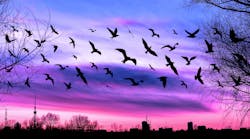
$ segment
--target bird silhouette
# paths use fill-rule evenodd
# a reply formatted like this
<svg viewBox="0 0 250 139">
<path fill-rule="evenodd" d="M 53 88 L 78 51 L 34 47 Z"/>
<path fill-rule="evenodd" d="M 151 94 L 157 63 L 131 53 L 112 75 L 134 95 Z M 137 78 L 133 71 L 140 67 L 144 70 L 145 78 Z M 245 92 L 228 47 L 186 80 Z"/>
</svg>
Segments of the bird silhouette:
<svg viewBox="0 0 250 139">
<path fill-rule="evenodd" d="M 75 70 L 76 68 L 77 74 L 76 76 L 81 78 L 81 79 L 87 86 L 88 83 L 85 77 L 80 69 L 81 68 L 76 67 Z"/>
<path fill-rule="evenodd" d="M 124 78 L 125 80 L 129 80 L 130 81 L 132 86 L 138 86 L 139 84 L 145 82 L 142 80 L 136 82 L 135 79 L 131 78 Z"/>
<path fill-rule="evenodd" d="M 197 74 L 195 76 L 195 80 L 197 80 L 202 84 L 204 84 L 203 80 L 200 78 L 202 77 L 201 74 L 201 66 L 198 70 Z"/>
<path fill-rule="evenodd" d="M 179 43 L 175 43 L 173 46 L 169 45 L 165 45 L 162 47 L 161 48 L 161 49 L 165 48 L 169 48 L 169 51 L 172 51 L 177 48 L 175 47 L 180 44 Z"/>
<path fill-rule="evenodd" d="M 17 56 L 10 50 L 8 50 L 8 51 L 10 55 L 11 56 L 15 58 L 17 58 Z"/>
<path fill-rule="evenodd" d="M 199 32 L 199 30 L 198 28 L 195 32 L 191 33 L 189 31 L 185 30 L 185 32 L 189 35 L 187 37 L 191 38 L 195 38 L 197 33 Z"/>
<path fill-rule="evenodd" d="M 75 57 L 76 61 L 78 57 L 76 55 L 72 55 L 74 59 Z"/>
<path fill-rule="evenodd" d="M 248 65 L 248 60 L 242 55 L 238 53 L 232 53 L 232 54 L 237 61 L 237 62 L 240 66 L 243 61 L 244 65 Z"/>
<path fill-rule="evenodd" d="M 58 47 L 57 45 L 53 45 L 54 51 L 53 49 L 54 53 L 57 51 Z"/>
<path fill-rule="evenodd" d="M 116 33 L 118 33 L 118 31 L 116 27 L 114 31 L 109 28 L 106 29 L 110 32 L 110 34 L 113 36 L 110 38 L 114 38 L 120 36 Z"/>
<path fill-rule="evenodd" d="M 48 59 L 46 59 L 46 58 L 41 52 L 40 56 L 41 55 L 43 60 L 41 61 L 44 62 L 50 63 Z"/>
<path fill-rule="evenodd" d="M 174 35 L 178 35 L 178 34 L 174 28 L 173 30 L 172 30 Z"/>
<path fill-rule="evenodd" d="M 154 29 L 150 28 L 149 29 L 152 33 L 152 37 L 154 37 L 155 36 L 159 38 L 161 36 L 159 34 L 155 33 Z"/>
<path fill-rule="evenodd" d="M 238 86 L 241 85 L 241 77 L 239 75 L 237 79 L 235 79 L 237 78 L 232 75 L 230 76 L 235 84 L 234 86 Z"/>
<path fill-rule="evenodd" d="M 44 75 L 46 76 L 45 80 L 50 80 L 53 86 L 54 86 L 54 80 L 49 74 L 45 73 Z"/>
<path fill-rule="evenodd" d="M 148 51 L 151 55 L 156 56 L 157 56 L 156 52 L 152 50 L 150 46 L 149 47 L 147 43 L 142 37 L 142 41 L 144 46 L 146 50 L 145 54 L 146 53 L 148 53 Z"/>
<path fill-rule="evenodd" d="M 29 77 L 27 77 L 25 81 L 25 85 L 30 88 L 31 86 L 30 87 Z"/>
<path fill-rule="evenodd" d="M 17 30 L 15 26 L 11 25 L 10 27 L 11 27 L 13 32 L 19 32 L 18 28 Z"/>
<path fill-rule="evenodd" d="M 55 30 L 54 26 L 50 25 L 50 27 L 53 33 L 58 34 L 56 35 L 60 34 Z"/>
<path fill-rule="evenodd" d="M 167 65 L 166 63 L 166 66 L 170 66 L 170 67 L 174 72 L 177 76 L 178 74 L 178 72 L 175 66 L 174 65 L 174 61 L 173 63 L 169 57 L 165 55 L 165 58 L 168 63 Z"/>
<path fill-rule="evenodd" d="M 108 68 L 102 68 L 107 71 L 106 72 L 105 74 L 107 75 L 111 75 L 109 76 L 113 77 L 113 72 Z"/>
<path fill-rule="evenodd" d="M 74 49 L 75 47 L 75 42 L 73 38 L 69 37 L 70 41 L 70 44 L 74 45 L 73 46 Z"/>
<path fill-rule="evenodd" d="M 167 83 L 167 77 L 166 76 L 162 76 L 157 78 L 158 80 L 159 78 L 162 83 L 164 89 L 165 88 Z"/>
<path fill-rule="evenodd" d="M 213 35 L 214 34 L 215 35 L 219 35 L 221 39 L 222 37 L 222 32 L 220 31 L 216 28 L 212 28 L 214 31 Z"/>
<path fill-rule="evenodd" d="M 94 42 L 89 41 L 90 46 L 91 44 L 92 49 L 91 53 L 94 53 L 95 52 L 99 54 L 100 56 L 101 54 L 101 52 L 97 49 L 95 47 L 93 43 Z"/>
<path fill-rule="evenodd" d="M 29 37 L 33 35 L 31 31 L 27 29 L 25 29 L 25 32 L 29 35 L 26 37 Z"/>
<path fill-rule="evenodd" d="M 217 82 L 217 83 L 219 87 L 223 88 L 224 87 L 218 79 Z"/>
<path fill-rule="evenodd" d="M 245 38 L 238 38 L 234 30 L 232 29 L 230 29 L 230 34 L 229 35 L 232 42 L 235 43 L 241 42 L 245 40 Z"/>
<path fill-rule="evenodd" d="M 208 50 L 205 52 L 208 53 L 214 52 L 213 49 L 213 44 L 208 42 L 206 39 L 205 42 Z"/>
<path fill-rule="evenodd" d="M 219 73 L 220 73 L 220 71 L 219 67 L 215 64 L 209 64 L 214 68 L 211 70 L 216 71 Z"/>
<path fill-rule="evenodd" d="M 154 71 L 156 70 L 151 66 L 151 65 L 150 63 L 149 65 L 150 69 Z"/>
<path fill-rule="evenodd" d="M 17 39 L 11 39 L 13 40 L 10 39 L 8 34 L 5 34 L 5 39 L 7 43 L 10 43 L 16 40 Z"/>
<path fill-rule="evenodd" d="M 128 56 L 127 55 L 125 50 L 120 48 L 116 48 L 118 49 L 114 49 L 116 50 L 122 53 L 122 54 L 124 58 L 122 61 L 124 63 L 125 63 L 130 60 L 131 61 L 136 65 L 136 59 L 134 58 L 132 58 Z"/>
<path fill-rule="evenodd" d="M 29 53 L 29 50 L 26 48 L 22 48 L 25 52 Z"/>
<path fill-rule="evenodd" d="M 34 41 L 37 43 L 37 47 L 41 47 L 42 45 L 42 44 L 39 40 L 35 39 Z"/>
<path fill-rule="evenodd" d="M 5 68 L 6 73 L 7 72 L 11 72 L 14 67 L 9 67 L 11 68 Z"/>
<path fill-rule="evenodd" d="M 64 84 L 67 90 L 71 89 L 72 87 L 72 86 L 71 82 L 68 83 L 64 82 Z"/>
<path fill-rule="evenodd" d="M 70 66 L 64 66 L 60 64 L 54 64 L 60 68 L 60 70 L 64 70 Z"/>
<path fill-rule="evenodd" d="M 183 81 L 181 81 L 181 86 L 184 86 L 186 89 L 188 87 L 187 84 Z"/>
<path fill-rule="evenodd" d="M 187 64 L 186 62 L 186 65 L 190 65 L 192 60 L 193 60 L 197 57 L 195 56 L 194 56 L 190 58 L 189 58 L 185 56 L 181 56 L 182 58 L 186 60 Z"/>
<path fill-rule="evenodd" d="M 95 63 L 91 62 L 90 61 L 91 65 L 91 68 L 96 68 L 94 69 L 98 70 L 97 64 L 96 66 Z"/>
<path fill-rule="evenodd" d="M 11 82 L 9 81 L 7 81 L 7 83 L 8 87 L 14 88 L 13 87 L 13 86 Z"/>
<path fill-rule="evenodd" d="M 87 29 L 90 30 L 91 32 L 95 32 L 97 30 L 93 29 L 89 28 L 91 29 Z"/>
</svg>

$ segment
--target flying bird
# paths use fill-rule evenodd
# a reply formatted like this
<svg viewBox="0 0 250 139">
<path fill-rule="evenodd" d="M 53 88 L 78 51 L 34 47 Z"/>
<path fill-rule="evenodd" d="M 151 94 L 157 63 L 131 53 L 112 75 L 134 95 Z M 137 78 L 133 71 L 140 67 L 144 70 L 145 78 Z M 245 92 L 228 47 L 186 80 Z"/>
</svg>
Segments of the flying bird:
<svg viewBox="0 0 250 139">
<path fill-rule="evenodd" d="M 81 78 L 82 81 L 87 85 L 88 84 L 86 79 L 81 70 L 79 69 L 81 68 L 75 67 L 76 71 L 77 71 L 77 75 L 76 76 Z"/>
<path fill-rule="evenodd" d="M 54 64 L 60 68 L 60 70 L 64 70 L 70 66 L 64 66 L 60 64 Z"/>
<path fill-rule="evenodd" d="M 57 51 L 58 47 L 57 45 L 53 45 L 54 51 L 53 49 L 54 53 Z"/>
<path fill-rule="evenodd" d="M 159 38 L 161 36 L 159 34 L 155 33 L 154 29 L 150 28 L 149 29 L 152 33 L 152 37 L 154 37 L 155 36 Z"/>
<path fill-rule="evenodd" d="M 22 48 L 25 52 L 29 53 L 29 50 L 26 48 Z"/>
<path fill-rule="evenodd" d="M 183 87 L 187 88 L 187 84 L 183 81 L 181 81 L 181 86 L 185 86 Z"/>
<path fill-rule="evenodd" d="M 44 62 L 50 63 L 48 59 L 41 53 L 40 55 L 41 55 L 43 60 L 41 61 Z"/>
<path fill-rule="evenodd" d="M 173 30 L 172 30 L 174 35 L 178 35 L 178 34 L 174 28 Z"/>
<path fill-rule="evenodd" d="M 150 63 L 149 65 L 150 69 L 154 71 L 156 70 L 151 66 L 151 65 Z"/>
<path fill-rule="evenodd" d="M 217 83 L 219 87 L 223 88 L 224 87 L 218 79 L 217 82 Z"/>
<path fill-rule="evenodd" d="M 237 79 L 236 80 L 236 76 L 235 78 L 232 74 L 231 77 L 233 81 L 235 84 L 234 86 L 238 86 L 241 85 L 241 77 L 239 75 Z"/>
<path fill-rule="evenodd" d="M 9 81 L 7 81 L 8 87 L 14 88 L 13 87 L 13 86 L 11 82 Z"/>
<path fill-rule="evenodd" d="M 16 28 L 16 27 L 12 25 L 9 27 L 11 27 L 13 32 L 19 32 Z"/>
<path fill-rule="evenodd" d="M 25 29 L 25 32 L 29 35 L 26 37 L 29 37 L 33 35 L 31 31 L 27 29 Z"/>
<path fill-rule="evenodd" d="M 96 68 L 94 69 L 98 70 L 97 64 L 96 66 L 95 63 L 91 62 L 90 61 L 91 65 L 91 68 Z"/>
<path fill-rule="evenodd" d="M 169 57 L 165 55 L 165 58 L 168 63 L 167 65 L 166 63 L 166 66 L 170 66 L 170 67 L 174 72 L 177 76 L 178 74 L 178 72 L 175 66 L 174 65 L 174 61 L 173 63 Z"/>
<path fill-rule="evenodd" d="M 69 43 L 73 45 L 73 48 L 75 48 L 75 42 L 73 38 L 69 37 L 70 41 Z"/>
<path fill-rule="evenodd" d="M 53 33 L 57 34 L 58 35 L 59 34 L 51 24 L 50 27 Z"/>
<path fill-rule="evenodd" d="M 180 44 L 179 43 L 175 43 L 173 46 L 169 45 L 164 45 L 166 46 L 161 47 L 161 49 L 165 48 L 169 48 L 169 51 L 172 51 L 177 48 L 175 47 Z"/>
<path fill-rule="evenodd" d="M 200 78 L 202 77 L 201 74 L 201 66 L 198 70 L 197 74 L 195 76 L 195 80 L 197 80 L 202 84 L 204 84 L 203 80 Z"/>
<path fill-rule="evenodd" d="M 143 83 L 143 80 L 137 81 L 136 83 L 135 79 L 131 78 L 124 78 L 125 80 L 129 80 L 130 81 L 132 86 L 137 86 L 141 83 Z"/>
<path fill-rule="evenodd" d="M 190 58 L 189 58 L 185 56 L 181 56 L 182 58 L 186 60 L 187 64 L 186 62 L 186 65 L 190 65 L 192 60 L 193 60 L 197 57 L 195 56 L 194 56 Z"/>
<path fill-rule="evenodd" d="M 156 56 L 157 56 L 156 52 L 151 49 L 151 46 L 148 46 L 147 42 L 142 38 L 142 41 L 144 46 L 146 50 L 145 54 L 146 53 L 148 53 L 148 51 L 151 55 Z"/>
<path fill-rule="evenodd" d="M 132 57 L 127 56 L 126 51 L 124 49 L 116 48 L 118 49 L 114 49 L 116 50 L 122 53 L 122 54 L 124 58 L 122 61 L 124 63 L 126 63 L 127 61 L 131 61 L 135 64 L 133 65 L 136 65 L 136 59 L 134 58 L 130 58 Z"/>
<path fill-rule="evenodd" d="M 241 64 L 242 61 L 244 63 L 244 65 L 248 65 L 248 60 L 242 55 L 238 53 L 232 53 L 233 56 L 235 56 L 233 57 L 237 59 L 238 64 Z"/>
<path fill-rule="evenodd" d="M 164 89 L 165 88 L 167 83 L 167 77 L 166 76 L 162 76 L 157 78 L 158 80 L 159 78 L 162 83 Z"/>
<path fill-rule="evenodd" d="M 241 42 L 245 40 L 245 38 L 238 38 L 234 30 L 232 29 L 230 29 L 230 34 L 229 35 L 232 42 L 235 43 Z"/>
<path fill-rule="evenodd" d="M 118 31 L 116 27 L 114 31 L 109 28 L 106 29 L 110 32 L 110 34 L 113 36 L 110 38 L 114 38 L 120 36 L 116 33 L 118 33 Z"/>
<path fill-rule="evenodd" d="M 50 80 L 53 86 L 54 86 L 54 80 L 49 74 L 45 73 L 44 75 L 46 76 L 45 80 Z"/>
<path fill-rule="evenodd" d="M 113 72 L 108 68 L 102 68 L 107 71 L 106 72 L 105 74 L 107 75 L 111 75 L 109 76 L 113 77 Z"/>
<path fill-rule="evenodd" d="M 67 90 L 71 89 L 72 87 L 72 86 L 71 82 L 68 83 L 64 82 L 64 84 Z"/>
<path fill-rule="evenodd" d="M 198 28 L 195 32 L 191 33 L 189 31 L 185 30 L 185 32 L 189 35 L 187 37 L 191 38 L 195 38 L 197 33 L 199 32 L 199 30 Z"/>
<path fill-rule="evenodd" d="M 216 71 L 219 73 L 220 73 L 220 71 L 219 67 L 215 64 L 209 64 L 214 68 L 211 70 Z"/>
<path fill-rule="evenodd" d="M 10 43 L 16 40 L 17 39 L 11 39 L 13 40 L 10 39 L 8 34 L 5 34 L 5 39 L 7 43 Z"/>
<path fill-rule="evenodd" d="M 95 32 L 97 30 L 93 29 L 89 28 L 91 29 L 87 29 L 90 30 L 91 32 Z"/>
<path fill-rule="evenodd" d="M 213 44 L 208 42 L 209 41 L 205 40 L 206 46 L 207 44 L 207 49 L 209 49 L 205 52 L 208 53 L 214 52 L 213 49 Z"/>
<path fill-rule="evenodd" d="M 74 59 L 75 57 L 76 61 L 78 57 L 76 55 L 72 55 Z"/>
<path fill-rule="evenodd" d="M 10 55 L 11 56 L 15 58 L 17 58 L 17 56 L 10 50 L 8 50 L 8 51 Z"/>
<path fill-rule="evenodd" d="M 29 77 L 27 77 L 25 81 L 25 85 L 30 88 L 30 86 Z"/>
<path fill-rule="evenodd" d="M 222 32 L 220 31 L 216 28 L 212 28 L 214 31 L 213 35 L 214 34 L 215 35 L 219 35 L 221 39 L 222 37 Z"/>
<path fill-rule="evenodd" d="M 41 47 L 42 45 L 42 44 L 39 40 L 35 39 L 34 41 L 37 43 L 37 47 Z"/>
<path fill-rule="evenodd" d="M 100 56 L 101 54 L 101 52 L 97 49 L 95 47 L 93 42 L 89 41 L 90 45 L 91 45 L 92 49 L 91 53 L 94 53 L 95 52 L 99 54 Z"/>
</svg>

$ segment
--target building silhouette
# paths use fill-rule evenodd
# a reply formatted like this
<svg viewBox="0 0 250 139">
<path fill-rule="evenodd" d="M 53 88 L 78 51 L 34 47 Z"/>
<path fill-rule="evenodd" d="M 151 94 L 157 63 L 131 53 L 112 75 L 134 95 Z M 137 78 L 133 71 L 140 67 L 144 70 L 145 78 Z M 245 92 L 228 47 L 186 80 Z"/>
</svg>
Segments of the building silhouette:
<svg viewBox="0 0 250 139">
<path fill-rule="evenodd" d="M 187 130 L 189 131 L 193 131 L 193 122 L 188 122 L 187 125 Z"/>
<path fill-rule="evenodd" d="M 148 121 L 142 121 L 142 131 L 145 132 L 149 132 L 150 130 L 150 125 L 146 122 Z"/>
</svg>

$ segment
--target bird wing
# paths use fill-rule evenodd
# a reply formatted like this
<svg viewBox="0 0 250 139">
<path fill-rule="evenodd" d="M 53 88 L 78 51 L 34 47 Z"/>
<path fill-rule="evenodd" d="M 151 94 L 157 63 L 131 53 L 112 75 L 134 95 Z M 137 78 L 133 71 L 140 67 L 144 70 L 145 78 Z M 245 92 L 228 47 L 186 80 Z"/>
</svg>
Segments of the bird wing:
<svg viewBox="0 0 250 139">
<path fill-rule="evenodd" d="M 119 29 L 115 28 L 114 33 L 115 34 L 117 34 L 118 30 Z"/>
<path fill-rule="evenodd" d="M 195 56 L 194 56 L 190 58 L 190 61 L 195 59 L 197 57 Z"/>
<path fill-rule="evenodd" d="M 191 33 L 186 30 L 185 31 L 186 33 L 190 35 L 193 34 Z"/>
<path fill-rule="evenodd" d="M 125 80 L 129 80 L 133 83 L 135 83 L 135 80 L 132 78 L 124 78 Z"/>
<path fill-rule="evenodd" d="M 180 56 L 188 62 L 189 61 L 188 57 L 182 56 Z"/>
<path fill-rule="evenodd" d="M 173 70 L 176 75 L 178 75 L 178 72 L 176 68 L 172 63 L 170 66 L 172 70 Z"/>
<path fill-rule="evenodd" d="M 146 41 L 142 38 L 142 41 L 144 46 L 148 51 L 149 47 Z"/>
<path fill-rule="evenodd" d="M 135 58 L 130 58 L 131 61 L 136 65 L 137 62 Z"/>
<path fill-rule="evenodd" d="M 113 35 L 115 33 L 109 28 L 106 29 Z"/>
<path fill-rule="evenodd" d="M 124 49 L 117 48 L 116 50 L 122 53 L 124 57 L 127 57 L 126 52 Z"/>
<path fill-rule="evenodd" d="M 154 51 L 151 49 L 149 49 L 149 53 L 155 56 L 158 56 L 155 51 Z"/>
<path fill-rule="evenodd" d="M 195 34 L 193 35 L 197 34 L 199 31 L 199 30 L 198 28 L 196 31 L 191 34 Z"/>
</svg>

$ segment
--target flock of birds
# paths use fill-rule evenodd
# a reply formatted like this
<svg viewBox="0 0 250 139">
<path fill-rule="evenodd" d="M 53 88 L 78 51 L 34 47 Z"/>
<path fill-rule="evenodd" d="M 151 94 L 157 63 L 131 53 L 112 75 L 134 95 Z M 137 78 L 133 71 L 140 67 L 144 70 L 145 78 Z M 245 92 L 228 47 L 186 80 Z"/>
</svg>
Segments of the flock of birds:
<svg viewBox="0 0 250 139">
<path fill-rule="evenodd" d="M 127 53 L 125 49 L 119 48 L 114 49 L 121 53 L 123 57 L 122 63 L 127 63 L 125 62 L 131 61 L 135 65 L 137 65 L 137 61 L 136 58 L 130 57 Z M 153 56 L 158 57 L 157 53 L 153 50 L 151 46 L 149 46 L 147 42 L 142 38 L 142 43 L 145 49 L 145 53 Z M 166 66 L 170 68 L 177 76 L 179 75 L 178 71 L 170 57 L 165 54 L 165 59 L 167 63 Z M 245 38 L 239 38 L 236 34 L 232 28 L 229 33 L 230 38 L 233 43 L 237 43 L 241 42 L 245 40 Z M 89 84 L 84 74 L 80 68 L 75 66 L 76 76 L 82 80 L 85 85 Z M 143 80 L 137 80 L 132 77 L 128 77 L 123 79 L 130 81 L 132 86 L 137 86 L 144 82 Z M 199 83 L 204 84 L 201 74 L 202 70 L 200 66 L 195 76 L 194 77 Z M 205 39 L 205 43 L 207 47 L 207 51 L 204 53 L 210 53 L 214 52 L 213 47 L 214 47 L 212 43 L 206 40 Z M 116 27 L 114 30 L 107 28 L 110 34 L 112 39 L 118 37 L 119 37 L 118 30 Z M 240 62 L 247 64 L 247 60 L 240 54 L 236 53 L 233 53 L 234 58 L 236 58 Z M 199 32 L 199 28 L 193 32 L 188 32 L 190 31 L 185 30 L 188 38 L 195 38 Z M 94 42 L 88 41 L 92 49 L 91 53 L 96 53 L 102 55 L 101 51 L 95 47 Z M 241 83 L 241 77 L 236 77 L 232 75 L 231 77 L 233 82 L 235 83 L 235 86 L 239 86 Z M 196 56 L 191 57 L 181 56 L 186 61 L 186 65 L 190 65 L 192 61 L 196 59 Z M 34 42 L 36 42 L 36 47 L 42 47 L 46 40 L 45 38 L 40 40 L 34 39 Z M 157 78 L 162 82 L 162 86 L 165 88 L 167 84 L 167 76 L 162 76 Z M 7 34 L 5 34 L 5 42 L 9 44 L 17 40 L 14 37 L 13 39 Z M 105 70 L 105 74 L 113 78 L 114 74 L 110 68 L 105 67 L 103 70 Z M 160 48 L 163 49 L 167 48 L 171 51 L 175 50 L 177 45 L 180 43 L 177 43 L 172 46 L 170 45 L 166 45 Z M 49 73 L 44 74 L 46 80 L 50 81 L 53 86 L 54 84 L 54 80 Z M 212 28 L 214 31 L 214 35 L 217 35 L 222 38 L 223 33 L 216 28 Z M 211 66 L 213 71 L 220 73 L 220 69 L 214 62 Z M 148 30 L 152 32 L 152 37 L 160 38 L 160 34 L 157 33 L 151 28 Z M 72 88 L 72 82 L 63 82 L 67 90 Z M 53 27 L 55 26 L 50 25 L 51 32 L 59 36 L 59 32 Z M 45 55 L 41 53 L 42 62 L 50 63 L 50 62 Z M 76 44 L 74 39 L 71 37 L 69 37 L 69 43 L 75 48 Z M 29 77 L 27 77 L 24 83 L 29 89 L 31 86 Z M 32 30 L 24 29 L 28 37 L 33 36 Z M 13 51 L 9 49 L 8 52 L 11 57 L 17 58 L 17 56 Z M 59 70 L 64 70 L 70 66 L 64 66 L 60 64 L 55 64 L 61 69 Z M 98 69 L 98 67 L 95 63 L 91 62 L 91 68 Z M 188 88 L 187 84 L 183 81 L 181 81 L 181 86 Z M 13 32 L 18 32 L 18 30 L 15 26 L 11 26 Z M 21 49 L 27 53 L 30 53 L 29 49 L 25 47 Z M 58 47 L 57 45 L 53 45 L 53 52 L 57 51 Z M 13 66 L 6 68 L 6 72 L 11 72 Z M 218 80 L 217 82 L 219 87 L 223 87 L 222 83 Z M 12 83 L 8 80 L 8 86 L 13 87 Z M 179 35 L 174 29 L 172 34 Z M 156 70 L 150 65 L 149 63 L 150 70 Z M 92 32 L 95 32 L 95 29 L 88 29 Z M 74 58 L 77 59 L 77 55 L 73 55 Z M 130 29 L 128 33 L 131 33 Z"/>
</svg>

